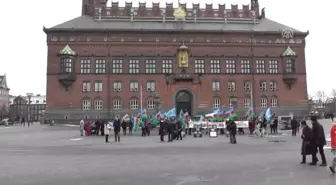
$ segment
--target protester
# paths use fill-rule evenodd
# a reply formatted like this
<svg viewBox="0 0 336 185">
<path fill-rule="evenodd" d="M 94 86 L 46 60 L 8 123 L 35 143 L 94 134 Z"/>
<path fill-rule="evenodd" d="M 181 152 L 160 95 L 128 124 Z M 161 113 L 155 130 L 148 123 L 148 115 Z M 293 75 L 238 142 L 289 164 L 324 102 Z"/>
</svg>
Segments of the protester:
<svg viewBox="0 0 336 185">
<path fill-rule="evenodd" d="M 163 120 L 160 120 L 159 130 L 160 140 L 162 142 L 164 142 L 165 130 L 166 130 L 165 127 L 166 126 Z"/>
<path fill-rule="evenodd" d="M 105 141 L 107 143 L 109 143 L 109 137 L 111 126 L 108 122 L 105 122 L 104 127 Z"/>
<path fill-rule="evenodd" d="M 311 143 L 312 139 L 312 129 L 307 125 L 306 121 L 302 121 L 301 123 L 301 127 L 303 128 L 301 137 L 302 139 L 302 143 L 301 150 L 302 160 L 301 164 L 305 164 L 306 162 L 306 155 L 308 155 L 312 153 Z"/>
<path fill-rule="evenodd" d="M 336 161 L 336 122 L 334 122 L 330 132 L 331 142 L 331 151 L 334 155 L 332 163 L 329 167 L 330 171 L 333 173 L 335 173 Z"/>
<path fill-rule="evenodd" d="M 84 126 L 84 120 L 81 120 L 80 123 L 80 135 L 83 136 L 84 128 L 85 124 Z"/>
<path fill-rule="evenodd" d="M 120 132 L 121 126 L 120 119 L 118 118 L 114 121 L 113 126 L 114 128 L 115 142 L 120 142 Z"/>
<path fill-rule="evenodd" d="M 319 166 L 327 166 L 326 158 L 325 156 L 323 147 L 326 145 L 326 140 L 324 130 L 322 125 L 318 122 L 316 117 L 315 116 L 311 118 L 312 124 L 313 125 L 312 130 L 313 135 L 312 136 L 312 144 L 315 151 L 318 149 L 319 152 L 321 156 L 322 162 L 323 163 Z M 312 162 L 309 164 L 314 166 L 317 164 L 318 160 L 316 153 L 318 152 L 313 152 L 312 157 Z"/>
</svg>

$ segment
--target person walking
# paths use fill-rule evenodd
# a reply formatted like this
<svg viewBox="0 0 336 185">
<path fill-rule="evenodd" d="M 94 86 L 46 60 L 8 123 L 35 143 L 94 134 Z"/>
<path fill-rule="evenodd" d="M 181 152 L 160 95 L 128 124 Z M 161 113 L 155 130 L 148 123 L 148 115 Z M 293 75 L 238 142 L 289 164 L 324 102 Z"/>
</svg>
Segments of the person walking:
<svg viewBox="0 0 336 185">
<path fill-rule="evenodd" d="M 298 123 L 296 119 L 297 118 L 293 118 L 291 121 L 292 136 L 296 136 L 297 131 L 297 127 Z"/>
<path fill-rule="evenodd" d="M 104 127 L 105 141 L 107 143 L 109 143 L 109 137 L 111 126 L 108 122 L 105 122 Z"/>
<path fill-rule="evenodd" d="M 115 142 L 120 142 L 120 134 L 121 126 L 120 119 L 118 118 L 114 121 L 113 126 L 114 128 Z"/>
<path fill-rule="evenodd" d="M 308 155 L 312 153 L 311 147 L 312 135 L 312 129 L 307 125 L 306 121 L 302 121 L 301 123 L 301 127 L 303 128 L 301 137 L 302 141 L 301 150 L 302 160 L 301 164 L 305 164 L 306 162 L 306 155 Z"/>
<path fill-rule="evenodd" d="M 165 130 L 166 130 L 165 127 L 166 126 L 163 120 L 160 120 L 159 130 L 160 140 L 162 142 L 164 142 Z"/>
<path fill-rule="evenodd" d="M 323 126 L 318 122 L 316 117 L 315 116 L 311 118 L 312 124 L 313 125 L 312 130 L 313 135 L 312 136 L 312 146 L 314 149 L 316 151 L 318 150 L 321 156 L 322 162 L 320 166 L 327 166 L 326 158 L 324 153 L 324 149 L 323 149 L 326 144 L 326 140 Z M 312 162 L 309 164 L 314 166 L 317 164 L 318 160 L 317 155 L 316 157 L 317 152 L 315 152 L 313 152 L 312 157 Z"/>
<path fill-rule="evenodd" d="M 85 125 L 84 120 L 81 120 L 80 123 L 80 135 L 83 136 L 84 134 L 84 129 Z"/>
<path fill-rule="evenodd" d="M 331 152 L 332 152 L 334 156 L 333 157 L 332 163 L 329 167 L 330 171 L 335 174 L 336 160 L 336 123 L 334 122 L 332 127 L 330 131 L 331 145 Z"/>
</svg>

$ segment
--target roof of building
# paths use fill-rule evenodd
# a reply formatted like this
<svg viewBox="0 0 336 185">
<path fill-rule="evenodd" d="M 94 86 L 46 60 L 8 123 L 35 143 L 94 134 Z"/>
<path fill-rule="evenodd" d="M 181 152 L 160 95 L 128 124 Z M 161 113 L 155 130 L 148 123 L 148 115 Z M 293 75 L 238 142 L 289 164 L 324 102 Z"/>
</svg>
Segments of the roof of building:
<svg viewBox="0 0 336 185">
<path fill-rule="evenodd" d="M 284 53 L 283 52 L 283 56 L 296 56 L 296 53 L 291 49 L 292 48 L 288 46 Z"/>
<path fill-rule="evenodd" d="M 256 22 L 246 21 L 209 21 L 211 20 L 203 21 L 199 21 L 195 22 L 191 20 L 187 21 L 170 21 L 162 22 L 162 20 L 150 20 L 152 21 L 144 20 L 137 20 L 131 21 L 126 19 L 104 20 L 95 20 L 92 16 L 85 15 L 73 19 L 53 27 L 49 28 L 43 28 L 46 33 L 54 31 L 122 31 L 172 31 L 205 32 L 252 32 L 250 31 L 259 32 L 274 32 L 281 33 L 285 29 L 290 28 L 287 26 L 279 23 L 267 18 L 257 19 Z M 309 34 L 292 28 L 289 29 L 293 30 L 296 34 Z"/>
</svg>

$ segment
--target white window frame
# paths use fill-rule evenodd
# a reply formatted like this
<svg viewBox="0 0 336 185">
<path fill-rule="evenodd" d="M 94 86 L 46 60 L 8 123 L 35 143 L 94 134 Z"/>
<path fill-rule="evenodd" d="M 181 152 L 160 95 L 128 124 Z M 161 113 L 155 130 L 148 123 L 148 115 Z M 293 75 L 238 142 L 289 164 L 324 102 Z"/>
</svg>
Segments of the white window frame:
<svg viewBox="0 0 336 185">
<path fill-rule="evenodd" d="M 269 87 L 270 89 L 270 91 L 277 91 L 277 82 L 275 81 L 270 81 Z"/>
<path fill-rule="evenodd" d="M 156 73 L 156 61 L 153 59 L 147 59 L 145 62 L 145 72 L 148 74 L 152 74 Z"/>
<path fill-rule="evenodd" d="M 113 102 L 113 109 L 118 110 L 122 109 L 122 100 L 118 99 L 114 99 Z"/>
<path fill-rule="evenodd" d="M 277 68 L 279 68 L 278 61 L 276 60 L 270 60 L 269 63 L 269 73 L 274 74 L 278 74 L 279 73 L 279 69 Z"/>
<path fill-rule="evenodd" d="M 155 104 L 154 99 L 148 99 L 147 102 L 147 109 L 155 109 Z"/>
<path fill-rule="evenodd" d="M 156 86 L 155 81 L 148 81 L 146 84 L 147 89 L 145 89 L 149 92 L 155 92 L 156 90 Z"/>
<path fill-rule="evenodd" d="M 250 92 L 251 90 L 251 81 L 244 81 L 244 91 L 246 92 Z"/>
<path fill-rule="evenodd" d="M 278 98 L 273 96 L 271 99 L 270 106 L 273 107 L 278 107 Z"/>
<path fill-rule="evenodd" d="M 131 74 L 135 74 L 140 73 L 140 62 L 139 60 L 131 59 L 133 60 L 129 60 L 129 73 Z"/>
<path fill-rule="evenodd" d="M 82 61 L 81 59 L 81 73 L 83 74 L 87 74 L 91 73 L 91 61 L 87 59 L 83 59 Z"/>
<path fill-rule="evenodd" d="M 247 108 L 251 107 L 251 98 L 249 97 L 245 97 L 243 101 L 243 104 L 244 108 Z"/>
<path fill-rule="evenodd" d="M 88 81 L 84 81 L 82 85 L 82 91 L 85 92 L 90 92 L 91 90 L 91 83 Z"/>
<path fill-rule="evenodd" d="M 251 68 L 250 61 L 248 60 L 241 60 L 241 73 L 246 74 L 252 73 L 251 72 Z"/>
<path fill-rule="evenodd" d="M 212 91 L 216 92 L 220 91 L 220 81 L 213 81 L 212 84 Z"/>
<path fill-rule="evenodd" d="M 265 97 L 261 97 L 260 100 L 260 107 L 262 108 L 266 108 L 267 106 L 267 98 Z"/>
<path fill-rule="evenodd" d="M 229 108 L 233 108 L 234 106 L 232 102 L 232 99 L 230 97 L 228 100 L 228 106 Z"/>
<path fill-rule="evenodd" d="M 166 74 L 170 74 L 173 73 L 173 64 L 172 60 L 163 60 L 162 63 L 162 73 Z"/>
<path fill-rule="evenodd" d="M 194 68 L 195 72 L 196 73 L 200 74 L 205 73 L 205 61 L 201 59 L 197 59 L 196 61 L 195 59 L 195 64 Z"/>
<path fill-rule="evenodd" d="M 226 73 L 231 74 L 236 73 L 236 65 L 235 60 L 226 60 Z"/>
<path fill-rule="evenodd" d="M 103 110 L 103 100 L 99 99 L 98 99 L 94 101 L 94 109 L 97 110 Z"/>
<path fill-rule="evenodd" d="M 135 81 L 131 81 L 130 84 L 130 90 L 131 92 L 135 92 L 139 91 L 139 82 Z"/>
<path fill-rule="evenodd" d="M 257 60 L 256 63 L 256 73 L 261 74 L 266 73 L 265 61 L 263 60 Z"/>
<path fill-rule="evenodd" d="M 130 109 L 135 110 L 137 110 L 139 107 L 139 103 L 137 99 L 131 99 L 130 102 Z"/>
<path fill-rule="evenodd" d="M 119 74 L 123 73 L 123 60 L 119 59 L 116 59 L 112 60 L 112 73 L 115 74 Z"/>
<path fill-rule="evenodd" d="M 120 81 L 115 81 L 113 84 L 113 91 L 116 92 L 121 92 L 122 90 L 122 82 Z"/>
<path fill-rule="evenodd" d="M 102 81 L 95 81 L 95 92 L 102 92 L 103 90 L 103 86 Z"/>
<path fill-rule="evenodd" d="M 260 81 L 260 91 L 264 91 L 263 92 L 267 90 L 267 82 L 265 81 Z"/>
<path fill-rule="evenodd" d="M 229 81 L 228 84 L 228 91 L 233 92 L 235 92 L 236 88 L 236 84 L 235 81 Z"/>
<path fill-rule="evenodd" d="M 215 74 L 219 74 L 221 71 L 220 64 L 220 60 L 216 59 L 212 60 L 210 60 L 210 73 Z"/>
<path fill-rule="evenodd" d="M 83 99 L 85 100 L 82 100 L 82 110 L 90 110 L 91 108 L 91 100 L 87 99 Z"/>
<path fill-rule="evenodd" d="M 106 61 L 103 59 L 97 59 L 95 62 L 95 73 L 98 74 L 102 74 L 106 73 Z"/>
<path fill-rule="evenodd" d="M 220 98 L 219 97 L 215 97 L 213 100 L 213 108 L 220 108 L 221 106 Z"/>
</svg>

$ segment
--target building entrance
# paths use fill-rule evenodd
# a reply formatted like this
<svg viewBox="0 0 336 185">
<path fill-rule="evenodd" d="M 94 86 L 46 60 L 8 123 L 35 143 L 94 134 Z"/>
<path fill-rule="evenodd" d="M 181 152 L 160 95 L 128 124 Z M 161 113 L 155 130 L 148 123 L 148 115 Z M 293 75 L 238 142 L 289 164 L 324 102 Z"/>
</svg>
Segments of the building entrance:
<svg viewBox="0 0 336 185">
<path fill-rule="evenodd" d="M 188 112 L 189 115 L 192 115 L 192 106 L 193 100 L 192 95 L 189 91 L 183 90 L 181 90 L 176 94 L 175 101 L 177 117 L 179 114 L 181 109 L 184 113 L 187 112 Z"/>
</svg>

